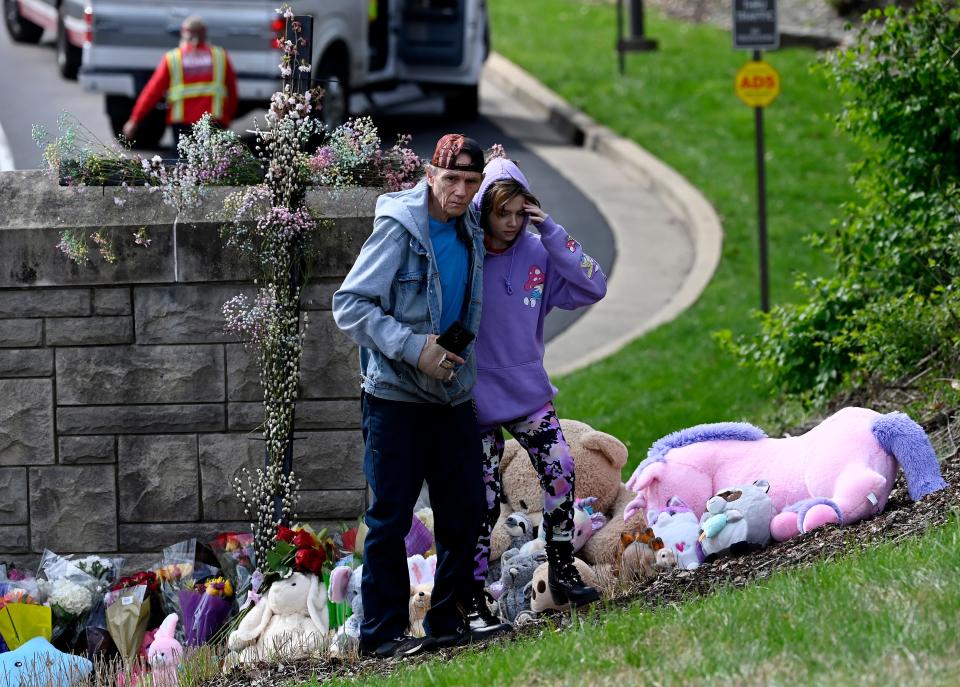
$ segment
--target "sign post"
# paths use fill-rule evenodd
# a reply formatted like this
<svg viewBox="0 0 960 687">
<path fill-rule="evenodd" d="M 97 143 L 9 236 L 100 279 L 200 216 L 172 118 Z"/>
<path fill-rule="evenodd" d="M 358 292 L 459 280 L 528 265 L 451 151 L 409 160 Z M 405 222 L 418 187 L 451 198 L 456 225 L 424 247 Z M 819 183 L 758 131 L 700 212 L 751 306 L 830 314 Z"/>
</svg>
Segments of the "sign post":
<svg viewBox="0 0 960 687">
<path fill-rule="evenodd" d="M 658 45 L 656 40 L 645 37 L 643 0 L 630 0 L 629 21 L 630 32 L 628 37 L 624 38 L 624 0 L 617 0 L 617 45 L 619 68 L 621 76 L 625 71 L 625 52 L 634 51 L 649 51 L 657 49 Z"/>
<path fill-rule="evenodd" d="M 733 0 L 733 48 L 753 51 L 753 60 L 739 69 L 735 78 L 735 92 L 745 104 L 754 108 L 755 123 L 758 209 L 758 232 L 761 311 L 770 312 L 769 293 L 765 155 L 763 109 L 774 101 L 780 92 L 780 81 L 778 72 L 762 59 L 762 50 L 776 50 L 779 46 L 776 0 Z"/>
</svg>

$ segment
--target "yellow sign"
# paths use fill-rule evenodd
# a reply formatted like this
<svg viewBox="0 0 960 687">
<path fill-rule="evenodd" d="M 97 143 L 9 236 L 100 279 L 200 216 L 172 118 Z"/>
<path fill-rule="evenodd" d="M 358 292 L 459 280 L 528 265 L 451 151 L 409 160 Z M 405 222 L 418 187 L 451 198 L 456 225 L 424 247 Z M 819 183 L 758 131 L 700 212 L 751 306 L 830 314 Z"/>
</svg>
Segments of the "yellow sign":
<svg viewBox="0 0 960 687">
<path fill-rule="evenodd" d="M 768 63 L 761 61 L 751 61 L 739 69 L 735 78 L 735 93 L 746 104 L 753 107 L 765 107 L 769 105 L 776 99 L 780 92 L 780 78 L 778 72 Z"/>
</svg>

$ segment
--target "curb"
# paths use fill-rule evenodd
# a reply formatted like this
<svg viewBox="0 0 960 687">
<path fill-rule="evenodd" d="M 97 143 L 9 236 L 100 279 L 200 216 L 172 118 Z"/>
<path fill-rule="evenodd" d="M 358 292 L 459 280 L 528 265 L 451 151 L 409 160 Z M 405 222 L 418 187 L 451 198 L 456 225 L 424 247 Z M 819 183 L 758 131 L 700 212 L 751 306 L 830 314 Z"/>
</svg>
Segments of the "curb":
<svg viewBox="0 0 960 687">
<path fill-rule="evenodd" d="M 617 352 L 633 340 L 662 324 L 670 321 L 695 303 L 712 277 L 720 260 L 723 240 L 723 230 L 715 210 L 699 190 L 676 171 L 633 142 L 600 125 L 565 101 L 524 70 L 497 53 L 490 53 L 485 68 L 487 77 L 522 104 L 543 115 L 551 126 L 572 143 L 590 150 L 627 169 L 666 206 L 684 221 L 689 231 L 694 251 L 694 261 L 682 284 L 665 305 L 644 321 L 628 327 L 624 333 L 580 358 L 552 371 L 556 375 L 573 372 Z M 624 228 L 611 223 L 617 250 L 617 262 L 628 256 L 620 252 Z M 605 299 L 594 306 L 567 331 L 574 331 L 595 311 L 604 307 Z"/>
</svg>

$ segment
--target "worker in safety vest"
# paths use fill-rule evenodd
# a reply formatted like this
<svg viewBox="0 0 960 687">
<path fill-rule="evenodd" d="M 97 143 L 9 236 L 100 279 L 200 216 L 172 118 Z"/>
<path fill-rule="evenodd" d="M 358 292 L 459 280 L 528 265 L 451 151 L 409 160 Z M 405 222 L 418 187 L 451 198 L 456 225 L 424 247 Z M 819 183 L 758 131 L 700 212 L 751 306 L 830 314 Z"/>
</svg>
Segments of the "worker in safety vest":
<svg viewBox="0 0 960 687">
<path fill-rule="evenodd" d="M 189 16 L 182 22 L 179 46 L 166 53 L 138 98 L 130 117 L 123 127 L 123 135 L 130 140 L 134 139 L 139 124 L 153 109 L 166 93 L 167 121 L 172 125 L 175 147 L 183 134 L 206 113 L 210 113 L 217 122 L 225 127 L 230 123 L 236 110 L 237 100 L 236 75 L 225 49 L 206 43 L 207 26 L 200 16 Z"/>
</svg>

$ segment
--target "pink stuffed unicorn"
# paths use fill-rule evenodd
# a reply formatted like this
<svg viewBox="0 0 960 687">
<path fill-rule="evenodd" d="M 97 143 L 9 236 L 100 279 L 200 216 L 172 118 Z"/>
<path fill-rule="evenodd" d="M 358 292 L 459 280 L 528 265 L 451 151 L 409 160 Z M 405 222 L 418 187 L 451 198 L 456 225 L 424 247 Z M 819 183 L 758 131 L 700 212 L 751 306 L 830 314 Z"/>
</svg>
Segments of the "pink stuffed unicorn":
<svg viewBox="0 0 960 687">
<path fill-rule="evenodd" d="M 802 436 L 779 439 L 768 438 L 760 429 L 745 423 L 722 423 L 701 425 L 676 432 L 657 440 L 625 486 L 638 494 L 625 508 L 625 519 L 642 509 L 664 508 L 675 495 L 691 506 L 699 518 L 709 498 L 722 489 L 762 478 L 768 480 L 776 514 L 771 523 L 771 536 L 779 542 L 829 523 L 850 524 L 883 511 L 899 466 L 905 473 L 910 496 L 914 501 L 945 486 L 933 448 L 921 426 L 899 411 L 884 415 L 868 409 L 849 407 L 839 411 Z"/>
</svg>

